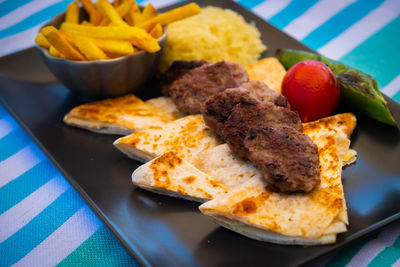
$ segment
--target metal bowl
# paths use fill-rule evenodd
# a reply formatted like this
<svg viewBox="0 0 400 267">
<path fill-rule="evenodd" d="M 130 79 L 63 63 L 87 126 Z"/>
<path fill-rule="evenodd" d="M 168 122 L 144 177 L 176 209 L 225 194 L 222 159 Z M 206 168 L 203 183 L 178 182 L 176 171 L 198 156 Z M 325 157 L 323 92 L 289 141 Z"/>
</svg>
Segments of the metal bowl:
<svg viewBox="0 0 400 267">
<path fill-rule="evenodd" d="M 131 92 L 135 92 L 155 74 L 162 54 L 166 46 L 167 34 L 167 27 L 164 27 L 164 33 L 158 40 L 161 50 L 155 53 L 150 53 L 143 51 L 138 52 L 134 54 L 113 59 L 90 61 L 76 61 L 50 56 L 48 50 L 36 45 L 45 63 L 49 69 L 71 92 L 84 97 L 92 99 L 96 99 L 119 96 Z M 52 26 L 59 28 L 65 17 L 65 12 L 58 15 L 42 27 Z"/>
</svg>

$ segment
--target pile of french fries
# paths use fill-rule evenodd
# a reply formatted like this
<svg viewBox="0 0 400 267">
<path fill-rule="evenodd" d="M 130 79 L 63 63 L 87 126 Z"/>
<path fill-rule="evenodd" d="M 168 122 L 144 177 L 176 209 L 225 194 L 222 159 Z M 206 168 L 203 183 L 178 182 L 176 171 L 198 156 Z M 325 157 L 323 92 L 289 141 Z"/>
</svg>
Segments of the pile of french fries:
<svg viewBox="0 0 400 267">
<path fill-rule="evenodd" d="M 61 25 L 60 30 L 52 26 L 43 27 L 36 37 L 35 42 L 40 46 L 47 49 L 51 56 L 77 61 L 98 60 L 104 60 L 129 55 L 143 50 L 152 53 L 159 51 L 160 47 L 157 40 L 163 33 L 163 26 L 168 24 L 200 13 L 200 8 L 197 4 L 191 3 L 164 13 L 159 15 L 153 5 L 149 4 L 141 10 L 134 0 L 115 0 L 112 4 L 106 0 L 98 0 L 95 4 L 90 0 L 80 0 L 69 3 L 65 15 L 65 20 Z M 84 20 L 80 21 L 81 10 L 87 13 L 88 20 Z"/>
</svg>

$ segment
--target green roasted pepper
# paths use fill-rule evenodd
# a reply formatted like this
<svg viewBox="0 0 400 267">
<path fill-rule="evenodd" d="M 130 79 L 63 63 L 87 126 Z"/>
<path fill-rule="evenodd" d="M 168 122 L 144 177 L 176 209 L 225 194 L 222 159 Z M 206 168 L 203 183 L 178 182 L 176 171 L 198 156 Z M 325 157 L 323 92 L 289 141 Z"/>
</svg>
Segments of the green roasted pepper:
<svg viewBox="0 0 400 267">
<path fill-rule="evenodd" d="M 341 99 L 356 110 L 372 118 L 389 125 L 395 126 L 397 125 L 387 106 L 387 104 L 378 87 L 376 80 L 371 76 L 337 61 L 332 60 L 317 54 L 300 50 L 284 49 L 279 49 L 276 53 L 277 58 L 286 69 L 303 60 L 315 60 L 320 61 L 328 66 L 336 76 L 340 85 L 341 91 Z"/>
</svg>

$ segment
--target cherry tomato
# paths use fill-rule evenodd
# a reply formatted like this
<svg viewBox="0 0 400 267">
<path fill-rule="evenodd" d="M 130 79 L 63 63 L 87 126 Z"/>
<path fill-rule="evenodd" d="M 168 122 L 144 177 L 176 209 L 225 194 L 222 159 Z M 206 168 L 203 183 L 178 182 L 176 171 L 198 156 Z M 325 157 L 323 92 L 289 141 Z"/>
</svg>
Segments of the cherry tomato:
<svg viewBox="0 0 400 267">
<path fill-rule="evenodd" d="M 310 60 L 305 60 L 293 65 L 288 71 L 284 77 L 282 84 L 282 93 L 288 100 L 292 109 L 297 110 L 303 122 L 313 121 L 330 115 L 337 106 L 340 96 L 340 89 L 338 81 L 332 71 L 324 64 L 318 61 Z"/>
</svg>

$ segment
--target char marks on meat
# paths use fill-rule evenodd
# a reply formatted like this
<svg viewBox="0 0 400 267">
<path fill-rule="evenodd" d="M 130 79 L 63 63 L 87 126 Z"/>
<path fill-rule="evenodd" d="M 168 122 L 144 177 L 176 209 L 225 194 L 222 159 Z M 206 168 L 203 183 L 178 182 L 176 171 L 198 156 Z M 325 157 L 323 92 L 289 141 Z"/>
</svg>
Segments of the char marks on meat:
<svg viewBox="0 0 400 267">
<path fill-rule="evenodd" d="M 169 88 L 169 94 L 180 111 L 185 113 L 192 114 L 200 113 L 201 104 L 210 96 L 229 88 L 237 87 L 249 81 L 249 77 L 244 67 L 237 63 L 234 63 L 223 61 L 213 64 L 205 64 L 199 67 L 190 70 L 173 82 Z"/>
<path fill-rule="evenodd" d="M 250 81 L 250 82 L 242 84 L 241 87 L 250 91 L 254 97 L 258 100 L 262 102 L 271 102 L 278 106 L 287 107 L 288 103 L 285 97 L 281 94 L 271 89 L 264 83 L 260 81 L 256 80 L 255 80 Z"/>
<path fill-rule="evenodd" d="M 160 86 L 161 91 L 163 95 L 168 96 L 169 94 L 169 89 L 171 85 L 173 82 L 181 77 L 189 71 L 193 69 L 201 66 L 207 63 L 206 61 L 199 61 L 195 60 L 191 61 L 183 61 L 177 60 L 179 61 L 174 61 L 170 68 L 161 75 L 159 80 Z"/>
<path fill-rule="evenodd" d="M 203 116 L 205 123 L 209 126 L 222 138 L 222 132 L 225 122 L 231 114 L 233 107 L 242 102 L 254 101 L 254 97 L 251 97 L 251 92 L 241 87 L 236 88 L 230 88 L 209 97 L 206 101 L 201 107 L 201 112 Z"/>
<path fill-rule="evenodd" d="M 229 88 L 223 91 L 208 97 L 206 101 L 201 108 L 201 112 L 207 125 L 211 127 L 218 135 L 222 137 L 222 130 L 225 122 L 230 115 L 234 106 L 240 103 L 254 103 L 255 99 L 263 103 L 265 102 L 269 103 L 271 102 L 279 106 L 287 107 L 287 101 L 284 96 L 270 89 L 266 84 L 259 81 L 252 81 L 243 84 L 239 87 L 235 88 Z"/>
<path fill-rule="evenodd" d="M 243 140 L 248 136 L 251 127 L 266 128 L 273 127 L 277 128 L 283 126 L 291 127 L 300 132 L 302 129 L 302 125 L 298 113 L 287 108 L 283 107 L 277 106 L 271 102 L 261 102 L 254 99 L 253 102 L 248 101 L 240 103 L 234 106 L 230 115 L 224 124 L 224 127 L 222 131 L 222 136 L 233 150 L 243 157 L 247 157 L 247 150 L 244 150 Z"/>
<path fill-rule="evenodd" d="M 205 122 L 219 134 L 227 143 L 233 151 L 237 152 L 239 156 L 247 158 L 263 173 L 265 179 L 274 190 L 285 192 L 294 192 L 298 191 L 309 192 L 320 183 L 319 170 L 319 159 L 318 150 L 309 137 L 302 133 L 302 125 L 298 113 L 288 108 L 286 98 L 272 90 L 260 82 L 253 81 L 242 85 L 240 87 L 227 89 L 222 92 L 210 96 L 204 104 L 201 109 Z"/>
<path fill-rule="evenodd" d="M 300 191 L 309 192 L 320 183 L 319 174 L 319 158 L 317 148 L 307 136 L 291 127 L 284 126 L 278 127 L 267 127 L 261 128 L 256 126 L 249 129 L 249 133 L 243 141 L 243 147 L 249 160 L 254 163 L 255 167 L 261 171 L 264 175 L 265 180 L 271 185 L 273 189 L 283 192 L 287 192 Z"/>
</svg>

